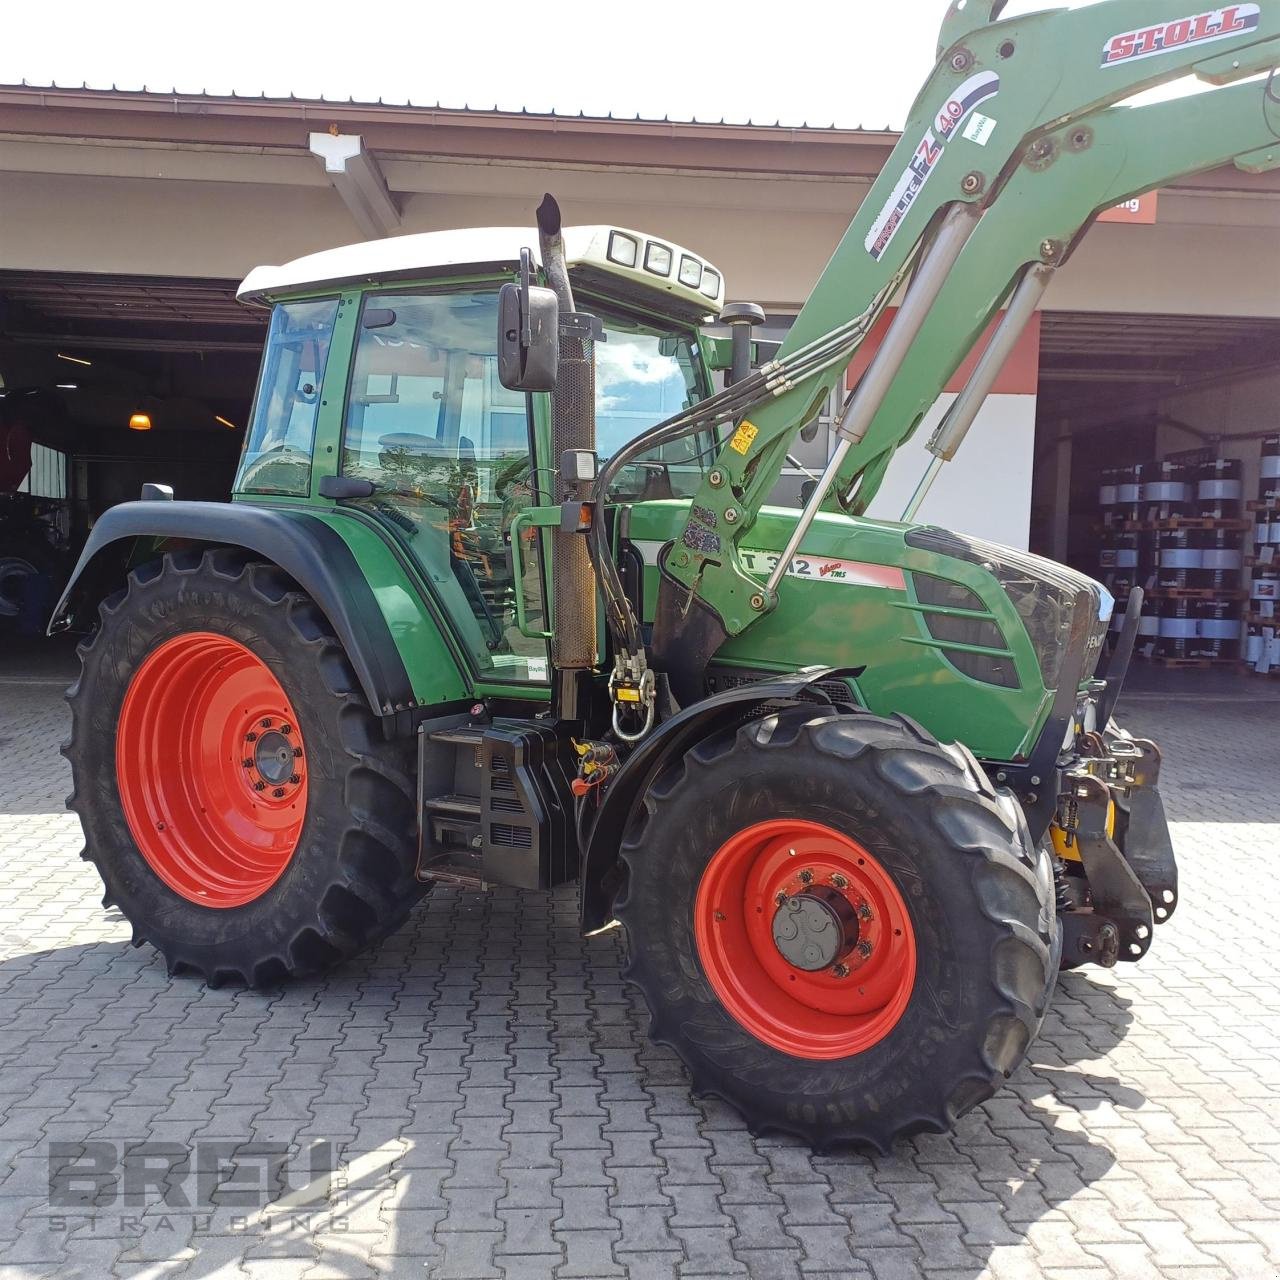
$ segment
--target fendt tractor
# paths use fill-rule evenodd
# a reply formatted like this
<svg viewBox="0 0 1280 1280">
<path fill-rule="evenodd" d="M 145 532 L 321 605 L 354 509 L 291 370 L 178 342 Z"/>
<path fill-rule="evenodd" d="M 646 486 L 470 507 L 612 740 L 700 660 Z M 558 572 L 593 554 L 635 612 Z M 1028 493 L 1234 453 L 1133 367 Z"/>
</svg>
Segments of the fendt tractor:
<svg viewBox="0 0 1280 1280">
<path fill-rule="evenodd" d="M 1139 589 L 1107 653 L 1112 600 L 1099 583 L 1051 561 L 918 522 L 930 483 L 959 446 L 1021 330 L 1099 212 L 1185 175 L 1229 163 L 1255 173 L 1280 165 L 1280 0 L 1196 10 L 1184 0 L 1119 0 L 1001 20 L 1002 0 L 955 0 L 942 20 L 939 56 L 898 145 L 779 349 L 751 341 L 749 304 L 722 309 L 720 272 L 695 251 L 621 226 L 566 227 L 548 197 L 531 227 L 416 234 L 331 250 L 251 272 L 239 298 L 272 309 L 260 379 L 231 503 L 179 502 L 160 484 L 99 519 L 52 625 L 87 632 L 71 701 L 73 798 L 107 896 L 175 971 L 259 987 L 332 966 L 391 933 L 431 887 L 548 889 L 577 879 L 584 934 L 619 925 L 655 1037 L 680 1053 L 696 1089 L 729 1099 L 756 1130 L 786 1130 L 821 1146 L 948 1129 L 1019 1065 L 1040 1028 L 1059 967 L 1139 961 L 1177 904 L 1176 869 L 1158 789 L 1160 750 L 1112 721 L 1138 625 Z M 835 418 L 836 448 L 795 507 L 766 506 L 789 455 L 891 300 L 897 316 Z M 992 323 L 995 331 L 929 444 L 933 459 L 900 523 L 865 517 L 888 465 Z M 1189 76 L 1194 93 L 1135 95 Z"/>
</svg>

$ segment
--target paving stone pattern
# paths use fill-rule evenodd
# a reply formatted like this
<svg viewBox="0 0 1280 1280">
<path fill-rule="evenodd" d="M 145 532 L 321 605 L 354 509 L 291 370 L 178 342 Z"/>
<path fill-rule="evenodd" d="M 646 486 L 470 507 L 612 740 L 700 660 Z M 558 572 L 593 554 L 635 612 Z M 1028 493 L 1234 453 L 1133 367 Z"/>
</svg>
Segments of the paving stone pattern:
<svg viewBox="0 0 1280 1280">
<path fill-rule="evenodd" d="M 1280 703 L 1146 699 L 1127 708 L 1129 725 L 1162 741 L 1183 881 L 1182 906 L 1142 966 L 1066 975 L 1030 1063 L 952 1135 L 909 1141 L 891 1156 L 815 1155 L 794 1141 L 754 1138 L 722 1103 L 692 1098 L 675 1055 L 648 1042 L 638 998 L 620 982 L 618 937 L 578 938 L 574 893 L 435 894 L 382 949 L 327 977 L 258 994 L 169 979 L 149 949 L 132 950 L 119 913 L 102 910 L 97 876 L 79 859 L 79 824 L 61 809 L 70 778 L 56 750 L 67 718 L 55 683 L 0 682 L 0 1277 L 358 1277 L 362 1276 L 656 1278 L 697 1276 L 1099 1280 L 1151 1276 L 1203 1280 L 1280 1275 L 1280 1008 L 1275 959 L 1280 784 Z M 69 1208 L 50 1203 L 49 1172 L 139 1143 L 164 1144 L 156 1178 L 67 1184 L 98 1193 Z M 247 1185 L 272 1184 L 270 1208 L 236 1205 L 233 1183 L 203 1195 L 192 1165 L 239 1150 Z M 292 1158 L 270 1175 L 240 1145 L 273 1144 Z M 342 1157 L 329 1177 L 325 1144 Z"/>
</svg>

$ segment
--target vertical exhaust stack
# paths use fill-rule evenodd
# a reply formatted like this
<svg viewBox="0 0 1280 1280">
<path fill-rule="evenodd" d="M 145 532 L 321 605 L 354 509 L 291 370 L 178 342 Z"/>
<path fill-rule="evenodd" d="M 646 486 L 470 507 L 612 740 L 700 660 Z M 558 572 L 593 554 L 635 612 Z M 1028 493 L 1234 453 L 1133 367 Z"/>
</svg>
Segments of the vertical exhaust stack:
<svg viewBox="0 0 1280 1280">
<path fill-rule="evenodd" d="M 595 387 L 595 318 L 576 312 L 565 254 L 560 208 L 548 193 L 537 210 L 541 259 L 548 283 L 558 297 L 560 312 L 560 356 L 556 386 L 552 396 L 552 456 L 558 469 L 566 450 L 596 450 Z M 592 669 L 597 663 L 597 587 L 585 535 L 559 532 L 554 535 L 552 664 L 555 669 L 560 715 L 576 720 L 576 689 L 580 687 L 576 672 Z M 557 470 L 554 487 L 556 503 L 563 503 L 573 496 L 564 476 Z"/>
</svg>

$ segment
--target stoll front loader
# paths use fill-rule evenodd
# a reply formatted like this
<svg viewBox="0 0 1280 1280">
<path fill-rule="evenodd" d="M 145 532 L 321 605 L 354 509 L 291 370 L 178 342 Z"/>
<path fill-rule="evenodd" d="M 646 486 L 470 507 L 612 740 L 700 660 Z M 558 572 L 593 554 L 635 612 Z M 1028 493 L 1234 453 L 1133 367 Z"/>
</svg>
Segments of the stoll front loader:
<svg viewBox="0 0 1280 1280">
<path fill-rule="evenodd" d="M 538 209 L 538 229 L 419 234 L 335 250 L 251 273 L 240 297 L 273 307 L 256 401 L 231 504 L 183 503 L 156 485 L 99 520 L 53 624 L 89 632 L 72 703 L 73 799 L 107 895 L 174 969 L 261 986 L 334 964 L 390 933 L 431 886 L 548 888 L 578 878 L 584 933 L 620 922 L 655 1037 L 679 1051 L 697 1087 L 731 1100 L 755 1127 L 885 1147 L 899 1134 L 948 1128 L 1018 1065 L 1041 1024 L 1059 966 L 1139 960 L 1176 904 L 1176 872 L 1156 784 L 1161 753 L 1111 723 L 1141 607 L 1136 590 L 1115 652 L 1101 662 L 1112 602 L 1101 585 L 1054 562 L 914 522 L 930 480 L 961 443 L 1016 336 L 1098 212 L 1176 178 L 1228 162 L 1256 172 L 1280 163 L 1280 0 L 1198 9 L 1184 0 L 1119 0 L 1000 21 L 1001 0 L 956 0 L 943 19 L 938 60 L 899 144 L 778 352 L 712 386 L 733 345 L 698 330 L 723 304 L 722 277 L 695 252 L 621 227 L 562 228 L 554 200 Z M 765 506 L 792 447 L 891 298 L 901 300 L 893 324 L 837 416 L 835 452 L 797 510 Z M 900 524 L 864 517 L 888 464 L 993 320 L 1002 316 L 970 379 L 928 445 L 936 458 Z M 1200 81 L 1192 96 L 1128 98 L 1186 75 Z"/>
</svg>

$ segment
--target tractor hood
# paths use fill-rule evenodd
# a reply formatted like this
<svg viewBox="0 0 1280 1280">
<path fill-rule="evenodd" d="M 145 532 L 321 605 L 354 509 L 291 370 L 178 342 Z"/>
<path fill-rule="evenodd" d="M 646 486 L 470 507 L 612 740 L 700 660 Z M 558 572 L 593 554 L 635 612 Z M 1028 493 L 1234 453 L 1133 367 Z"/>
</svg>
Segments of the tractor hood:
<svg viewBox="0 0 1280 1280">
<path fill-rule="evenodd" d="M 1047 723 L 1060 690 L 1066 703 L 1097 666 L 1114 602 L 1100 583 L 1044 558 L 933 528 L 825 513 L 818 517 L 780 585 L 778 608 L 723 645 L 712 666 L 730 680 L 819 665 L 863 670 L 854 682 L 860 701 L 871 710 L 908 713 L 944 740 L 963 740 L 986 759 L 1026 759 Z M 682 531 L 688 510 L 685 502 L 649 502 L 632 506 L 628 530 L 633 550 L 645 564 L 643 614 L 651 622 L 659 584 L 658 557 L 663 546 Z M 745 567 L 762 578 L 772 570 L 800 516 L 795 509 L 766 508 L 743 542 Z"/>
</svg>

